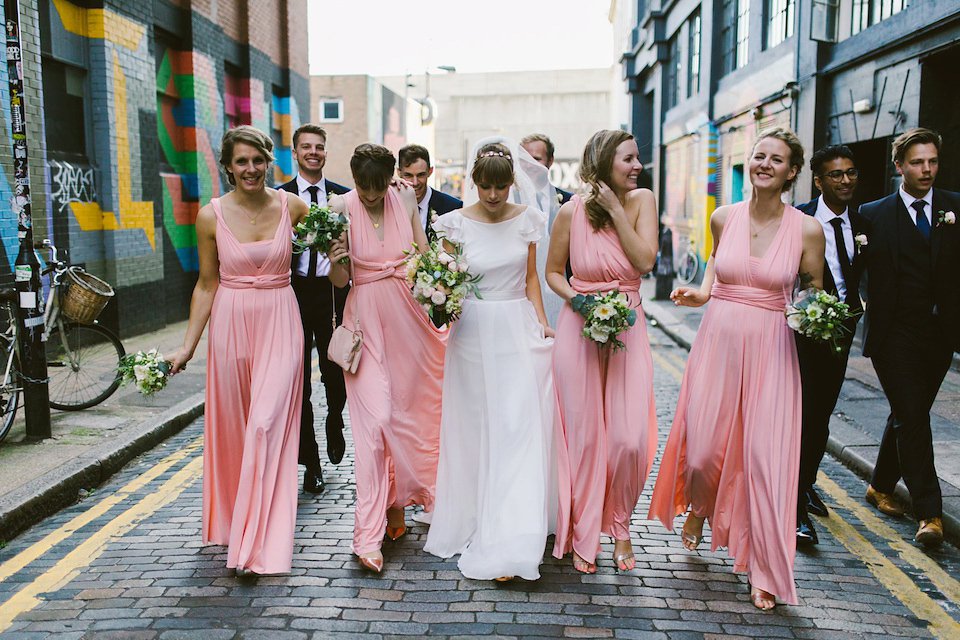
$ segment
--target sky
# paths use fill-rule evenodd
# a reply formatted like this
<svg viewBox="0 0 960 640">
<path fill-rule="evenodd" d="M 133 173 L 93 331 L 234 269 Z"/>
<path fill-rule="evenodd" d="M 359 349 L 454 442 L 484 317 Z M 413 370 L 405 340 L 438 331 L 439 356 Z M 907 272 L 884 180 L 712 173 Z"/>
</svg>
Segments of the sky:
<svg viewBox="0 0 960 640">
<path fill-rule="evenodd" d="M 310 74 L 316 75 L 361 74 L 380 76 L 424 72 L 439 73 L 437 66 L 454 66 L 459 73 L 608 67 L 615 62 L 612 29 L 608 17 L 611 0 L 414 0 L 406 2 L 383 0 L 308 0 Z"/>
</svg>

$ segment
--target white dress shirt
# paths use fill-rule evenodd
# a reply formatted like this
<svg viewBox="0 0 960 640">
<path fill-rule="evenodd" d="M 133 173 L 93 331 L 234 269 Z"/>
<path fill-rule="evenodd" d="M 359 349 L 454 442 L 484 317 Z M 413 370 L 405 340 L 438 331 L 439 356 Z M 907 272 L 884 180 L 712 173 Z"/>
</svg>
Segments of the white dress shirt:
<svg viewBox="0 0 960 640">
<path fill-rule="evenodd" d="M 840 301 L 846 300 L 846 284 L 844 280 L 837 247 L 834 228 L 830 221 L 836 218 L 842 219 L 841 230 L 848 260 L 852 265 L 854 254 L 854 243 L 852 227 L 849 216 L 849 212 L 847 208 L 838 216 L 825 204 L 822 194 L 818 199 L 815 217 L 823 228 L 825 243 L 825 260 L 836 285 Z"/>
<path fill-rule="evenodd" d="M 418 203 L 419 215 L 422 227 L 426 230 L 429 217 L 429 203 L 432 196 L 432 188 L 428 185 L 422 201 Z"/>
<path fill-rule="evenodd" d="M 923 198 L 915 198 L 906 192 L 901 184 L 899 188 L 899 194 L 912 221 L 916 224 L 916 217 L 917 213 L 912 205 L 917 200 L 922 200 L 927 204 L 924 208 L 924 213 L 930 223 L 930 227 L 933 227 L 932 215 L 933 213 L 933 188 L 929 189 Z"/>
<path fill-rule="evenodd" d="M 319 206 L 327 206 L 327 198 L 325 178 L 321 177 L 320 181 L 315 184 L 309 182 L 298 173 L 296 179 L 298 195 L 304 202 L 310 205 L 312 201 L 308 188 L 316 185 L 319 189 L 317 195 Z M 305 250 L 299 257 L 297 265 L 296 274 L 300 276 L 307 276 L 309 267 L 310 257 L 310 252 Z M 316 276 L 328 276 L 330 268 L 330 262 L 325 254 L 319 254 L 317 262 Z"/>
</svg>

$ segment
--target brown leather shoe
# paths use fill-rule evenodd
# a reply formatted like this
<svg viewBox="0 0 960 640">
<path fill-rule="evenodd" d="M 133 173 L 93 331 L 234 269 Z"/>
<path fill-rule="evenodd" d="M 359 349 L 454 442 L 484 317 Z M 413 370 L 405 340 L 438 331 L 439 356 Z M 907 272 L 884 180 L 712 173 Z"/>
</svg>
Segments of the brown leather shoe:
<svg viewBox="0 0 960 640">
<path fill-rule="evenodd" d="M 940 517 L 920 520 L 919 528 L 914 540 L 926 546 L 936 546 L 941 544 L 943 537 L 942 521 Z"/>
<path fill-rule="evenodd" d="M 875 489 L 869 484 L 866 493 L 866 501 L 875 507 L 884 514 L 894 517 L 902 517 L 904 512 L 895 499 L 892 494 L 888 494 L 880 492 Z"/>
</svg>

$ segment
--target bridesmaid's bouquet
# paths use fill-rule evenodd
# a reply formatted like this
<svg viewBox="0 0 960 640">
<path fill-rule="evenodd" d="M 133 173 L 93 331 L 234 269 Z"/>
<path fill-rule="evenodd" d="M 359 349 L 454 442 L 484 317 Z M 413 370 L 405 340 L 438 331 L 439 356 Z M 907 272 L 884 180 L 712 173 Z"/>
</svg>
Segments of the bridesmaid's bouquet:
<svg viewBox="0 0 960 640">
<path fill-rule="evenodd" d="M 121 379 L 121 385 L 124 386 L 131 382 L 135 382 L 137 390 L 144 395 L 150 395 L 163 389 L 166 385 L 170 375 L 172 363 L 163 359 L 162 353 L 161 355 L 156 348 L 145 353 L 140 351 L 134 354 L 128 354 L 122 357 L 118 369 Z"/>
<path fill-rule="evenodd" d="M 797 293 L 793 303 L 786 307 L 785 313 L 789 327 L 804 336 L 830 345 L 831 349 L 839 353 L 843 350 L 838 341 L 850 331 L 843 323 L 854 316 L 847 304 L 841 301 L 835 296 L 822 290 L 808 289 Z"/>
<path fill-rule="evenodd" d="M 408 256 L 406 263 L 406 280 L 411 287 L 414 298 L 438 326 L 457 320 L 461 312 L 463 300 L 471 291 L 480 299 L 477 283 L 483 277 L 470 274 L 460 247 L 455 245 L 453 251 L 447 251 L 443 245 L 443 235 L 439 233 L 437 239 L 430 243 L 427 251 L 420 253 L 415 242 L 412 251 L 404 251 Z"/>
<path fill-rule="evenodd" d="M 570 299 L 572 308 L 584 318 L 583 336 L 592 340 L 601 346 L 611 345 L 614 352 L 627 348 L 625 344 L 616 337 L 625 330 L 635 324 L 637 317 L 636 309 L 630 309 L 627 294 L 615 290 L 603 293 L 585 295 L 579 294 Z"/>
<path fill-rule="evenodd" d="M 342 235 L 348 227 L 348 219 L 344 214 L 335 212 L 328 206 L 321 207 L 316 203 L 312 203 L 306 217 L 294 227 L 293 252 L 297 254 L 314 249 L 321 253 L 327 253 L 333 241 Z"/>
</svg>

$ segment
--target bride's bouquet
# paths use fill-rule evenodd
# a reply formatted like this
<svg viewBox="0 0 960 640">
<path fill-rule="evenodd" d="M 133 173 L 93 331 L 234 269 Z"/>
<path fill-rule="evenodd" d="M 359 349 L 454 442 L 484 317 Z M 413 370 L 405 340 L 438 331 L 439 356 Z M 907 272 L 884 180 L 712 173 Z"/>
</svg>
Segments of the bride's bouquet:
<svg viewBox="0 0 960 640">
<path fill-rule="evenodd" d="M 124 386 L 134 381 L 137 389 L 142 395 L 150 395 L 161 390 L 165 387 L 170 376 L 172 366 L 171 362 L 164 360 L 162 354 L 158 353 L 158 349 L 153 349 L 145 353 L 140 351 L 134 354 L 127 354 L 121 359 L 118 371 L 121 377 L 121 385 Z"/>
<path fill-rule="evenodd" d="M 850 312 L 849 306 L 833 295 L 822 290 L 808 289 L 796 294 L 792 303 L 785 310 L 788 326 L 802 335 L 817 341 L 829 344 L 831 349 L 839 353 L 843 350 L 838 341 L 850 331 L 843 323 L 856 315 Z"/>
<path fill-rule="evenodd" d="M 348 226 L 348 219 L 344 214 L 335 212 L 328 206 L 321 207 L 317 203 L 313 203 L 304 219 L 296 225 L 294 230 L 293 253 L 298 254 L 314 249 L 321 253 L 327 253 L 333 241 L 342 235 Z"/>
<path fill-rule="evenodd" d="M 438 326 L 456 320 L 461 313 L 463 300 L 471 291 L 480 299 L 477 283 L 483 276 L 475 276 L 469 273 L 468 266 L 460 248 L 455 246 L 454 251 L 447 251 L 443 246 L 443 235 L 439 234 L 437 239 L 429 244 L 429 249 L 423 253 L 418 252 L 416 242 L 412 251 L 404 251 L 408 256 L 406 263 L 406 280 L 411 287 L 414 298 L 434 321 Z"/>
<path fill-rule="evenodd" d="M 612 346 L 614 352 L 627 348 L 625 343 L 617 338 L 619 334 L 636 323 L 637 315 L 636 310 L 630 308 L 627 295 L 615 290 L 603 293 L 585 295 L 579 294 L 570 299 L 572 308 L 584 318 L 583 336 L 592 340 L 602 346 L 608 345 Z"/>
</svg>

